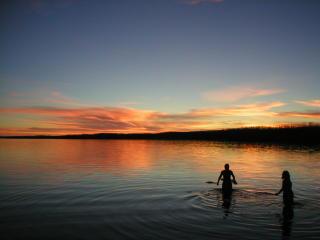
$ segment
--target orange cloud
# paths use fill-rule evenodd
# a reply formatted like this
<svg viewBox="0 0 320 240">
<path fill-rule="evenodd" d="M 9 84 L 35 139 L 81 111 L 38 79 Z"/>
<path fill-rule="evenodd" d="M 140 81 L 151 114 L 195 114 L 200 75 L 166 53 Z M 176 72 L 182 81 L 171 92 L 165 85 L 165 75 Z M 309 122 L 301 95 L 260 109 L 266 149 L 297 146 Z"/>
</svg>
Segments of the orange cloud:
<svg viewBox="0 0 320 240">
<path fill-rule="evenodd" d="M 5 114 L 18 114 L 41 115 L 52 121 L 46 124 L 50 127 L 54 125 L 59 128 L 56 131 L 61 130 L 60 127 L 71 129 L 80 129 L 84 132 L 118 131 L 121 132 L 140 132 L 144 131 L 146 132 L 150 131 L 148 124 L 142 124 L 142 122 L 147 123 L 147 120 L 150 115 L 150 111 L 125 108 L 117 108 L 109 107 L 99 108 L 95 107 L 87 108 L 73 108 L 51 107 L 35 107 L 31 108 L 1 108 L 0 113 Z"/>
<path fill-rule="evenodd" d="M 258 89 L 250 87 L 229 87 L 231 88 L 226 88 L 212 91 L 204 92 L 202 95 L 203 98 L 210 101 L 225 102 L 234 102 L 241 99 L 245 98 L 263 96 L 271 95 L 279 93 L 285 92 L 285 90 L 279 89 Z"/>
<path fill-rule="evenodd" d="M 192 110 L 186 113 L 170 114 L 168 113 L 130 108 L 112 107 L 84 107 L 80 108 L 48 107 L 14 108 L 0 108 L 0 114 L 12 114 L 35 115 L 42 115 L 43 119 L 33 120 L 34 127 L 27 130 L 23 133 L 54 133 L 58 134 L 75 133 L 119 132 L 124 133 L 175 131 L 203 130 L 223 126 L 215 120 L 225 117 L 231 117 L 245 116 L 249 117 L 254 116 L 276 116 L 277 114 L 269 110 L 275 107 L 279 107 L 285 104 L 281 102 L 273 102 L 271 103 L 259 103 L 248 105 L 238 105 L 232 108 L 213 108 Z"/>
<path fill-rule="evenodd" d="M 279 113 L 278 116 L 285 117 L 292 117 L 309 118 L 320 118 L 320 112 L 302 113 L 304 112 L 289 112 L 285 113 Z"/>
<path fill-rule="evenodd" d="M 238 116 L 274 116 L 278 114 L 269 110 L 276 107 L 280 107 L 285 105 L 285 103 L 281 102 L 272 102 L 270 103 L 259 103 L 243 105 L 236 105 L 235 107 L 231 108 L 212 109 L 194 110 L 190 113 L 197 116 L 215 116 L 219 117 Z"/>
<path fill-rule="evenodd" d="M 314 100 L 306 101 L 294 101 L 297 103 L 302 104 L 307 106 L 320 107 L 320 100 L 318 99 Z"/>
</svg>

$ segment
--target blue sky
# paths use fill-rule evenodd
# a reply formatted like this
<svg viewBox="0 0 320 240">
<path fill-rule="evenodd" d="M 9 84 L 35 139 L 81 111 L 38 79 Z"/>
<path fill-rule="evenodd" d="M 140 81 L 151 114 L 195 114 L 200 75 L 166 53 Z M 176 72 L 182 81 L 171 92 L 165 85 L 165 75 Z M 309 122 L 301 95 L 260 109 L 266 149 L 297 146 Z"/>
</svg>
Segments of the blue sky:
<svg viewBox="0 0 320 240">
<path fill-rule="evenodd" d="M 154 0 L 110 0 L 106 1 L 92 0 L 48 0 L 10 1 L 2 1 L 0 11 L 1 18 L 0 63 L 2 133 L 11 128 L 15 134 L 26 134 L 36 127 L 39 132 L 49 129 L 54 133 L 62 133 L 61 128 L 50 122 L 54 116 L 20 109 L 40 108 L 73 109 L 101 108 L 101 112 L 110 111 L 102 108 L 115 108 L 120 111 L 128 109 L 166 115 L 175 115 L 175 121 L 171 120 L 172 127 L 160 127 L 160 123 L 168 124 L 164 118 L 158 118 L 144 127 L 142 122 L 125 120 L 136 127 L 131 130 L 142 131 L 187 130 L 212 128 L 231 127 L 259 124 L 263 125 L 296 122 L 319 122 L 320 56 L 319 2 L 311 0 L 226 0 L 222 1 Z M 268 106 L 273 103 L 283 103 L 268 114 L 242 116 L 226 114 L 222 120 L 220 113 L 244 106 Z M 220 114 L 207 116 L 205 124 L 196 125 L 200 118 L 188 127 L 189 118 L 181 120 L 184 116 L 204 109 Z M 79 129 L 91 132 L 112 130 L 130 132 L 130 127 L 109 129 L 107 124 L 102 128 Z M 65 116 L 57 115 L 53 121 L 62 123 Z M 117 126 L 119 115 L 114 115 L 112 126 Z M 40 124 L 32 119 L 40 118 L 47 122 Z M 80 124 L 74 122 L 74 129 Z"/>
</svg>

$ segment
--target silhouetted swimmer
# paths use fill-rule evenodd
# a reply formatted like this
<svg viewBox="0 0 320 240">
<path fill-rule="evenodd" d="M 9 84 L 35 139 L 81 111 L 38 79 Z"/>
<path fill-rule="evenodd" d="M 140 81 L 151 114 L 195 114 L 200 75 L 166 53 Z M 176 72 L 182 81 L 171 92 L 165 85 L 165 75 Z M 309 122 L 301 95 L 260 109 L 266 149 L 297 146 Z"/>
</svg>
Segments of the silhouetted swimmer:
<svg viewBox="0 0 320 240">
<path fill-rule="evenodd" d="M 274 194 L 277 195 L 279 195 L 282 191 L 283 193 L 283 203 L 286 205 L 292 205 L 293 203 L 294 194 L 292 190 L 292 183 L 290 179 L 290 175 L 288 171 L 283 171 L 282 176 L 283 181 L 282 182 L 282 186 L 278 193 Z"/>
<path fill-rule="evenodd" d="M 282 217 L 282 225 L 281 223 L 282 235 L 283 239 L 287 239 L 287 237 L 291 235 L 292 227 L 292 221 L 294 217 L 294 214 L 293 205 L 291 204 L 287 205 L 285 205 L 283 206 Z"/>
<path fill-rule="evenodd" d="M 232 190 L 232 181 L 235 184 L 237 184 L 235 177 L 232 171 L 230 170 L 229 169 L 229 164 L 225 164 L 225 170 L 221 171 L 221 173 L 218 179 L 217 184 L 218 186 L 221 179 L 221 177 L 223 182 L 222 187 L 222 193 L 225 194 L 231 194 Z M 232 179 L 231 181 L 231 177 L 232 175 Z"/>
<path fill-rule="evenodd" d="M 223 194 L 222 197 L 223 202 L 222 205 L 226 210 L 230 210 L 229 209 L 231 205 L 232 197 L 232 195 L 228 193 L 227 194 Z M 225 212 L 228 213 L 228 212 L 229 211 Z"/>
</svg>

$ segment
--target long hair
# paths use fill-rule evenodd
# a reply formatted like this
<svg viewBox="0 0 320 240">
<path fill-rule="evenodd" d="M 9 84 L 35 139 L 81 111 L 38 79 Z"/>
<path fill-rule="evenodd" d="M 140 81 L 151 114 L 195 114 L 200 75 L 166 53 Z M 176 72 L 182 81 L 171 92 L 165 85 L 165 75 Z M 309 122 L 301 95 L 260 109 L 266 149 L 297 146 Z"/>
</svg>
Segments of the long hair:
<svg viewBox="0 0 320 240">
<path fill-rule="evenodd" d="M 286 169 L 284 172 L 283 170 L 282 177 L 282 178 L 286 180 L 290 180 L 290 174 Z"/>
</svg>

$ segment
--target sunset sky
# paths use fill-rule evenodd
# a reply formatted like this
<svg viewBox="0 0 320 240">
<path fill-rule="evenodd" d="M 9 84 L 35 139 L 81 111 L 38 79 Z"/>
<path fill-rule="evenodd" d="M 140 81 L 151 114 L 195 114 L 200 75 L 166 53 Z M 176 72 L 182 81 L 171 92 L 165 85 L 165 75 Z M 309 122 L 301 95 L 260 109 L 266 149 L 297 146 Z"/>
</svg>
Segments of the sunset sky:
<svg viewBox="0 0 320 240">
<path fill-rule="evenodd" d="M 129 133 L 140 132 L 186 131 L 254 126 L 275 126 L 283 124 L 320 123 L 320 1 L 316 0 L 28 0 L 5 0 L 0 2 L 0 99 L 0 135 L 31 135 L 48 134 L 52 135 L 109 132 Z"/>
</svg>

